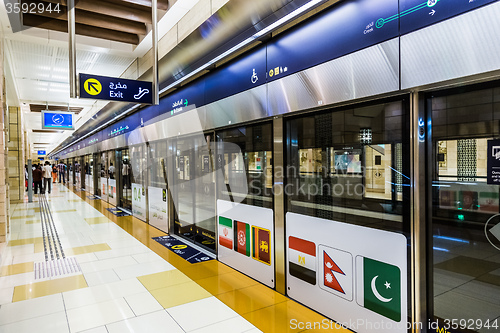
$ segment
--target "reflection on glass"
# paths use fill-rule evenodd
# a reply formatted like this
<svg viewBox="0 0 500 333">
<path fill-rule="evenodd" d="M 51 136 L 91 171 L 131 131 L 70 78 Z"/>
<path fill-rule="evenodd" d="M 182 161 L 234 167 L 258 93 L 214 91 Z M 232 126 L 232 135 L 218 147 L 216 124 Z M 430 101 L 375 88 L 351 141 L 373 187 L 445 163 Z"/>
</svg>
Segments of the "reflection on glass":
<svg viewBox="0 0 500 333">
<path fill-rule="evenodd" d="M 223 176 L 219 181 L 220 194 L 219 198 L 228 198 L 237 202 L 241 202 L 245 204 L 269 208 L 273 208 L 272 178 L 273 174 L 272 151 L 272 126 L 269 122 L 264 124 L 254 125 L 225 130 L 217 132 L 218 145 L 217 143 L 218 155 L 221 158 L 220 165 L 224 165 L 223 172 Z"/>
<path fill-rule="evenodd" d="M 213 139 L 212 135 L 179 138 L 173 141 L 174 165 L 174 176 L 173 183 L 171 187 L 175 208 L 175 224 L 174 229 L 175 233 L 187 238 L 202 246 L 214 251 L 215 247 L 215 177 L 214 173 L 212 145 Z"/>
<path fill-rule="evenodd" d="M 500 323 L 500 234 L 495 235 L 495 228 L 500 229 L 499 208 L 499 185 L 487 185 L 488 140 L 500 137 L 498 126 L 500 115 L 494 110 L 500 110 L 500 88 L 492 88 L 430 98 L 432 117 L 432 189 L 432 243 L 433 261 L 431 267 L 433 282 L 433 315 L 442 325 L 457 318 L 458 327 L 454 332 L 497 332 Z"/>
<path fill-rule="evenodd" d="M 120 188 L 120 207 L 130 210 L 132 209 L 132 193 L 131 184 L 132 170 L 130 166 L 130 156 L 129 149 L 125 149 L 121 151 L 120 169 L 119 169 L 121 177 Z"/>
<path fill-rule="evenodd" d="M 292 119 L 287 122 L 287 171 L 286 193 L 288 201 L 288 211 L 349 223 L 398 232 L 404 232 L 403 220 L 407 218 L 404 213 L 409 201 L 409 165 L 407 157 L 403 156 L 403 146 L 409 149 L 403 103 L 398 101 L 390 103 L 308 116 Z"/>
</svg>

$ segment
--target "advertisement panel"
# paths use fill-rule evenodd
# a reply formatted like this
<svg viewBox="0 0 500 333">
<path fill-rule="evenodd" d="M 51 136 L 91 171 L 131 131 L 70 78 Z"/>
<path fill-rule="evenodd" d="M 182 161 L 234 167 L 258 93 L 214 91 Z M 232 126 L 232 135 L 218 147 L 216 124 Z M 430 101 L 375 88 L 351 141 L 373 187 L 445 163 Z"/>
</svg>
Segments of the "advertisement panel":
<svg viewBox="0 0 500 333">
<path fill-rule="evenodd" d="M 384 332 L 403 333 L 407 332 L 407 241 L 404 235 L 396 233 L 292 213 L 286 213 L 287 288 L 289 296 L 356 332 L 363 333 Z"/>
<path fill-rule="evenodd" d="M 148 190 L 149 212 L 149 224 L 163 231 L 168 232 L 168 211 L 167 194 L 167 190 L 164 188 L 149 187 Z"/>
<path fill-rule="evenodd" d="M 105 201 L 109 200 L 108 199 L 107 192 L 108 194 L 107 188 L 108 190 L 108 180 L 106 177 L 102 177 L 101 176 L 100 181 L 101 199 Z"/>
<path fill-rule="evenodd" d="M 234 268 L 272 288 L 274 287 L 274 227 L 273 210 L 271 209 L 242 204 L 221 200 L 217 200 L 218 245 L 218 259 L 222 262 Z"/>
<path fill-rule="evenodd" d="M 108 203 L 109 203 L 114 206 L 118 205 L 117 204 L 117 197 L 116 180 L 114 179 L 109 179 L 108 182 Z"/>
<path fill-rule="evenodd" d="M 144 186 L 140 184 L 132 183 L 132 210 L 133 216 L 134 216 L 144 221 L 146 221 L 146 197 L 145 188 Z"/>
</svg>

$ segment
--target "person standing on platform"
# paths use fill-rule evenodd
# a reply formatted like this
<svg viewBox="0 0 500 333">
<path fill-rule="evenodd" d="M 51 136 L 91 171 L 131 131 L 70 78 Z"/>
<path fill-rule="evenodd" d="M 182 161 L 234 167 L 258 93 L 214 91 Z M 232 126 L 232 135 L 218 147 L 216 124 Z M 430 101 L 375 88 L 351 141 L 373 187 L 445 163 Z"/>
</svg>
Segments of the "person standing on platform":
<svg viewBox="0 0 500 333">
<path fill-rule="evenodd" d="M 43 171 L 44 184 L 43 189 L 43 193 L 44 193 L 48 190 L 49 195 L 51 192 L 51 183 L 52 179 L 51 176 L 52 172 L 52 168 L 49 162 L 47 161 L 46 161 L 42 171 Z"/>
<path fill-rule="evenodd" d="M 60 162 L 57 167 L 59 175 L 59 183 L 61 183 L 61 177 L 62 179 L 62 183 L 65 184 L 65 175 L 66 167 L 64 163 L 62 162 Z"/>
<path fill-rule="evenodd" d="M 110 179 L 114 179 L 115 167 L 114 168 L 113 163 L 110 163 L 110 166 L 108 170 L 110 178 Z"/>
<path fill-rule="evenodd" d="M 41 195 L 43 192 L 42 187 L 43 173 L 40 165 L 37 165 L 35 169 L 32 173 L 34 185 L 34 194 L 38 194 L 38 188 L 39 190 Z"/>
<path fill-rule="evenodd" d="M 52 164 L 52 175 L 53 183 L 56 183 L 57 181 L 57 168 L 55 164 Z"/>
</svg>

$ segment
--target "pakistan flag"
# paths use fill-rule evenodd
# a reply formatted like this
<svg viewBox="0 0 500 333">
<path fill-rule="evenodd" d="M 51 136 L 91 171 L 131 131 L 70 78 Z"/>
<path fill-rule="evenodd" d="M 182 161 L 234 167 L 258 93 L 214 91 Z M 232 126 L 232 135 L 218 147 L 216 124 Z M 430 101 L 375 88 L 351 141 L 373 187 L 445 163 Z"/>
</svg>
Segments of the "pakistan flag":
<svg viewBox="0 0 500 333">
<path fill-rule="evenodd" d="M 396 266 L 368 258 L 358 256 L 356 259 L 357 273 L 357 303 L 370 310 L 397 322 L 401 322 L 401 284 L 400 286 L 401 276 L 400 269 Z"/>
</svg>

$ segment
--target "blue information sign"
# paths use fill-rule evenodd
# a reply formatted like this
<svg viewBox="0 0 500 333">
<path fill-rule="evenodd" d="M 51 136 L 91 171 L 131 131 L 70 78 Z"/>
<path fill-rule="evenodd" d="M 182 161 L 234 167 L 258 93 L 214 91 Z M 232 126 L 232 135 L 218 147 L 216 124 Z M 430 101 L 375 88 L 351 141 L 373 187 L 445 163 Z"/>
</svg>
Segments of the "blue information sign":
<svg viewBox="0 0 500 333">
<path fill-rule="evenodd" d="M 44 150 L 36 152 L 39 154 L 37 155 L 46 155 L 46 151 L 42 151 Z"/>
<path fill-rule="evenodd" d="M 79 74 L 80 90 L 80 98 L 86 98 L 107 100 L 139 103 L 148 104 L 152 104 L 153 97 L 152 96 L 153 91 L 152 86 L 152 82 L 141 81 L 108 77 L 86 74 Z"/>
<path fill-rule="evenodd" d="M 500 185 L 500 139 L 495 139 L 493 140 L 487 140 L 488 147 L 487 154 L 487 184 L 491 184 Z"/>
<path fill-rule="evenodd" d="M 497 1 L 498 0 L 400 0 L 401 35 L 402 35 L 452 17 L 477 8 L 483 5 Z"/>
<path fill-rule="evenodd" d="M 208 104 L 227 97 L 258 86 L 266 82 L 266 47 L 261 47 L 208 75 L 205 80 L 205 103 Z"/>
<path fill-rule="evenodd" d="M 51 111 L 42 111 L 42 128 L 45 129 L 74 130 L 73 123 L 73 113 L 69 112 Z"/>
<path fill-rule="evenodd" d="M 398 36 L 398 0 L 347 0 L 336 5 L 310 22 L 306 22 L 301 26 L 285 34 L 269 44 L 267 50 L 267 68 L 268 82 L 285 76 L 385 41 Z"/>
</svg>

